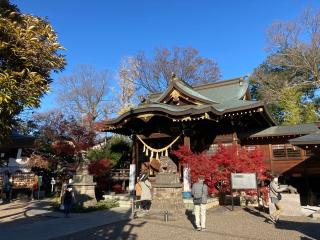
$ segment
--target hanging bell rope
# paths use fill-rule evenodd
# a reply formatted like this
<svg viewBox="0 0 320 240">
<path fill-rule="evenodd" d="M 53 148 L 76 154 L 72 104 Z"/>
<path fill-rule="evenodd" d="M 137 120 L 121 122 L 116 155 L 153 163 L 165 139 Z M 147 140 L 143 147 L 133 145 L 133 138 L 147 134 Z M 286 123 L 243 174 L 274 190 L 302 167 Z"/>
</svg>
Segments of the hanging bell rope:
<svg viewBox="0 0 320 240">
<path fill-rule="evenodd" d="M 158 149 L 153 148 L 147 144 L 137 135 L 137 137 L 143 145 L 143 152 L 144 152 L 146 156 L 150 156 L 151 158 L 156 157 L 156 159 L 159 159 L 159 155 L 160 157 L 164 155 L 166 156 L 170 155 L 168 154 L 168 150 L 180 137 L 180 135 L 173 140 L 170 144 L 162 148 Z"/>
</svg>

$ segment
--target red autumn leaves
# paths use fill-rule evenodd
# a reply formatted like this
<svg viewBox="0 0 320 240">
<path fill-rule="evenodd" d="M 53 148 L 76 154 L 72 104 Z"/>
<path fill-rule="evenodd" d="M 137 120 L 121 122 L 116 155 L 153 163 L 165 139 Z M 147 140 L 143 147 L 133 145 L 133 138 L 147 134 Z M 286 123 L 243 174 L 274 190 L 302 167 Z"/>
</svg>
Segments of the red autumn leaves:
<svg viewBox="0 0 320 240">
<path fill-rule="evenodd" d="M 247 150 L 236 145 L 226 147 L 220 144 L 215 154 L 211 155 L 207 154 L 207 152 L 198 153 L 194 153 L 185 146 L 180 146 L 178 150 L 174 151 L 173 154 L 178 157 L 181 162 L 184 166 L 189 166 L 191 175 L 192 182 L 196 182 L 199 175 L 204 175 L 210 191 L 212 193 L 218 192 L 214 185 L 219 181 L 223 182 L 220 190 L 226 192 L 230 192 L 230 179 L 231 173 L 257 173 L 258 180 L 262 180 L 266 179 L 266 167 L 264 161 L 264 156 L 262 151 L 258 149 L 252 150 Z"/>
<path fill-rule="evenodd" d="M 102 176 L 104 175 L 110 170 L 111 166 L 111 161 L 108 159 L 106 158 L 95 161 L 92 161 L 89 165 L 88 167 L 89 173 L 95 176 Z"/>
</svg>

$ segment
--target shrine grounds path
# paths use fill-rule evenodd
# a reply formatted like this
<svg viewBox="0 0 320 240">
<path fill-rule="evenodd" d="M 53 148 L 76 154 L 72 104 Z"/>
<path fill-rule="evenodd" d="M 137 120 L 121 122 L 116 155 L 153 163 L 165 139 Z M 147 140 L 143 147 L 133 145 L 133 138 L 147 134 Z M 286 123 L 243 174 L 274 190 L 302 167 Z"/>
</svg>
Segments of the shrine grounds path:
<svg viewBox="0 0 320 240">
<path fill-rule="evenodd" d="M 48 239 L 57 240 L 88 240 L 95 239 L 100 240 L 104 239 L 117 240 L 127 239 L 132 240 L 151 240 L 155 239 L 174 240 L 204 239 L 233 240 L 237 239 L 260 240 L 301 240 L 320 239 L 320 221 L 305 217 L 282 217 L 281 222 L 275 225 L 270 223 L 266 220 L 267 214 L 260 213 L 252 208 L 235 208 L 234 212 L 224 207 L 218 207 L 207 212 L 207 231 L 203 232 L 198 232 L 194 230 L 192 213 L 190 212 L 175 221 L 164 222 L 161 218 L 139 218 L 132 220 L 130 218 L 130 209 L 120 208 L 116 208 L 109 210 L 78 214 L 72 214 L 71 218 L 64 218 L 61 212 L 52 212 L 45 201 L 36 201 L 29 203 L 17 202 L 0 206 L 0 240 L 8 240 L 12 239 L 17 240 L 23 239 L 42 240 Z"/>
<path fill-rule="evenodd" d="M 238 240 L 299 240 L 320 239 L 320 220 L 315 220 L 305 217 L 283 217 L 281 221 L 275 225 L 268 222 L 266 218 L 267 214 L 261 214 L 253 208 L 247 209 L 237 208 L 233 212 L 223 207 L 218 207 L 207 212 L 207 231 L 203 232 L 198 232 L 194 230 L 192 222 L 194 216 L 190 213 L 176 221 L 165 222 L 160 220 L 152 219 L 142 219 L 144 218 L 123 221 L 112 224 L 102 226 L 55 239 L 56 240 L 88 240 L 95 239 L 99 240 L 106 239 L 117 240 L 128 239 L 133 240 L 137 239 L 142 240 L 162 239 L 167 240 L 171 239 L 180 240 L 199 239 Z"/>
</svg>

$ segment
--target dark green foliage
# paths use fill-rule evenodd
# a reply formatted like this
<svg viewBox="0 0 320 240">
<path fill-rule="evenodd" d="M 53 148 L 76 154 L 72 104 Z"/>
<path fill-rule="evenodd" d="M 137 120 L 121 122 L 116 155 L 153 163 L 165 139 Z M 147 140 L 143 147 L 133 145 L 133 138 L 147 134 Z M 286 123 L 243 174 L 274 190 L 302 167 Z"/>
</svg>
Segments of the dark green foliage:
<svg viewBox="0 0 320 240">
<path fill-rule="evenodd" d="M 129 156 L 131 147 L 131 143 L 129 138 L 126 137 L 118 135 L 114 135 L 104 144 L 100 148 L 92 149 L 87 152 L 87 158 L 92 161 L 97 161 L 104 158 L 111 160 L 112 166 L 112 168 L 125 168 L 129 166 L 130 162 Z"/>
</svg>

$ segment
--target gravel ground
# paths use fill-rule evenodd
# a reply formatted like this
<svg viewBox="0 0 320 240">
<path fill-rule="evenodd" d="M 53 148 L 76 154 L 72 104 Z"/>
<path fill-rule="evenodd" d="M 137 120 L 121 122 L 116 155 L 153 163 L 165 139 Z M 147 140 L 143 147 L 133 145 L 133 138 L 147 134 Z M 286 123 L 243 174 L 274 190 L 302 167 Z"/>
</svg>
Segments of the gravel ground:
<svg viewBox="0 0 320 240">
<path fill-rule="evenodd" d="M 88 240 L 95 239 L 100 240 L 104 239 L 117 240 L 128 239 L 133 240 L 137 239 L 141 240 L 164 239 L 186 240 L 197 239 L 210 239 L 233 240 L 237 239 L 260 240 L 301 240 L 320 239 L 320 222 L 306 217 L 283 217 L 280 222 L 275 225 L 268 222 L 266 214 L 259 214 L 256 210 L 250 209 L 246 209 L 236 208 L 233 212 L 221 207 L 207 211 L 207 231 L 203 232 L 198 232 L 194 230 L 193 221 L 193 215 L 189 213 L 175 221 L 165 222 L 150 218 L 146 219 L 141 218 L 128 221 L 123 221 L 91 229 L 55 239 L 64 240 Z"/>
</svg>

